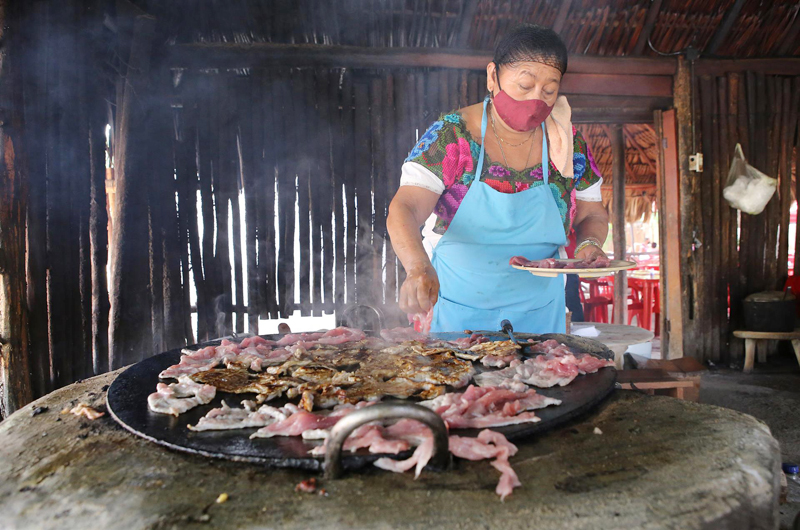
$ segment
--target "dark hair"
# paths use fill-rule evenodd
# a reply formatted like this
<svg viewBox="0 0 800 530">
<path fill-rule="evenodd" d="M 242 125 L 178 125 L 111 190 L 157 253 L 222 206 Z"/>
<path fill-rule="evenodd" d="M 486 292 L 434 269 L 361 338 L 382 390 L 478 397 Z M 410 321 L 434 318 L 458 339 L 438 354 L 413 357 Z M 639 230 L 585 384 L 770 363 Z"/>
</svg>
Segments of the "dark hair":
<svg viewBox="0 0 800 530">
<path fill-rule="evenodd" d="M 523 24 L 514 28 L 501 39 L 495 47 L 494 62 L 498 68 L 502 65 L 509 65 L 525 61 L 538 62 L 556 68 L 563 74 L 567 71 L 568 57 L 567 48 L 557 33 L 551 29 L 531 24 Z"/>
</svg>

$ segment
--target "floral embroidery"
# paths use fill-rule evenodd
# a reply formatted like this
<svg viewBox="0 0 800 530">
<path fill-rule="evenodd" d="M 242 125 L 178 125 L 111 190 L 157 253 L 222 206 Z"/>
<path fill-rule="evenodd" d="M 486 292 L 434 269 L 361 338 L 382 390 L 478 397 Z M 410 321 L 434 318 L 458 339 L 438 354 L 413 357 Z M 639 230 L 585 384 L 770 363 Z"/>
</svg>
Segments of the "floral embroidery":
<svg viewBox="0 0 800 530">
<path fill-rule="evenodd" d="M 544 179 L 543 174 L 543 169 L 541 165 L 541 164 L 531 171 L 529 175 L 530 175 L 531 179 L 535 181 Z"/>
<path fill-rule="evenodd" d="M 467 186 L 460 183 L 456 183 L 445 190 L 437 203 L 434 211 L 438 217 L 449 225 L 468 190 Z"/>
<path fill-rule="evenodd" d="M 573 157 L 573 168 L 575 176 L 583 176 L 585 172 L 586 166 L 586 158 L 584 154 L 579 152 L 576 152 Z"/>
<path fill-rule="evenodd" d="M 489 174 L 500 179 L 506 179 L 510 177 L 511 173 L 508 169 L 504 167 L 499 165 L 493 164 L 488 169 Z"/>
<path fill-rule="evenodd" d="M 434 230 L 437 234 L 444 234 L 475 177 L 475 170 L 480 152 L 480 146 L 471 136 L 460 114 L 453 112 L 441 116 L 425 133 L 414 147 L 406 160 L 418 163 L 442 179 L 445 188 L 436 205 L 434 212 L 438 217 Z M 566 179 L 550 162 L 548 176 L 548 186 L 558 207 L 566 233 L 570 232 L 576 209 L 576 192 L 586 189 L 600 180 L 600 175 L 593 157 L 581 134 L 573 126 L 574 150 L 573 167 L 575 176 Z M 518 193 L 544 184 L 542 164 L 519 171 L 490 160 L 485 153 L 483 174 L 479 178 L 495 190 L 505 193 Z"/>
<path fill-rule="evenodd" d="M 429 149 L 432 144 L 438 140 L 438 131 L 442 129 L 443 125 L 443 121 L 435 121 L 422 136 L 417 144 L 412 150 L 406 160 L 407 161 L 414 159 L 418 157 Z"/>
<path fill-rule="evenodd" d="M 457 113 L 450 113 L 452 114 L 444 115 L 442 119 L 450 123 L 458 125 L 461 121 L 461 116 Z"/>
<path fill-rule="evenodd" d="M 444 182 L 446 187 L 452 186 L 456 179 L 460 177 L 467 171 L 473 171 L 473 162 L 468 143 L 464 138 L 458 138 L 457 142 L 446 145 L 446 154 L 442 164 L 442 173 Z"/>
</svg>

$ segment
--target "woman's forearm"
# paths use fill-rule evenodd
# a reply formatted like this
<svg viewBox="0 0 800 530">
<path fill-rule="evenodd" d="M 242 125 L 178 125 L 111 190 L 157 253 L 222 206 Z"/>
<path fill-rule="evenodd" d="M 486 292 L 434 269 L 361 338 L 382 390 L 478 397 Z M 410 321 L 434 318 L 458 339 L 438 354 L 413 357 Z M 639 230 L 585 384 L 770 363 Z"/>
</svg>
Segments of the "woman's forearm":
<svg viewBox="0 0 800 530">
<path fill-rule="evenodd" d="M 597 215 L 592 215 L 583 219 L 579 225 L 575 226 L 576 239 L 577 245 L 590 238 L 598 240 L 602 246 L 608 236 L 608 220 L 607 216 Z"/>
<path fill-rule="evenodd" d="M 414 269 L 430 267 L 431 263 L 423 245 L 418 222 L 412 209 L 401 202 L 392 201 L 389 208 L 389 214 L 387 218 L 387 230 L 395 253 L 407 272 Z"/>
</svg>

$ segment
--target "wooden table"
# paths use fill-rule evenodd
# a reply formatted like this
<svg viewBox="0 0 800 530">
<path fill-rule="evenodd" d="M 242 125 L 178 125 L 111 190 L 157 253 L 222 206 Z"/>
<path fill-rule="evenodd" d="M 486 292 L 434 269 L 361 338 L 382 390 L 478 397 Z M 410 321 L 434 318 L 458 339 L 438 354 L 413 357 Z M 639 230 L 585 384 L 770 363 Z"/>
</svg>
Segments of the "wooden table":
<svg viewBox="0 0 800 530">
<path fill-rule="evenodd" d="M 770 530 L 778 527 L 778 495 L 781 455 L 779 446 L 765 425 L 749 415 L 726 409 L 628 391 L 617 391 L 597 409 L 564 426 L 517 444 L 520 451 L 509 460 L 523 485 L 502 503 L 494 492 L 499 475 L 488 462 L 458 461 L 451 470 L 438 473 L 425 470 L 416 481 L 412 472 L 397 474 L 372 468 L 348 473 L 340 480 L 324 480 L 315 473 L 218 460 L 172 451 L 126 432 L 107 415 L 93 421 L 59 412 L 81 401 L 103 410 L 106 390 L 117 371 L 65 387 L 16 412 L 0 424 L 0 524 L 1 528 L 79 530 L 90 528 L 230 530 L 264 528 L 305 529 L 395 528 L 528 529 L 532 526 L 557 530 L 584 530 L 607 528 Z M 316 475 L 328 496 L 295 492 L 295 484 Z M 225 492 L 228 501 L 220 504 L 214 501 Z M 34 415 L 34 407 L 48 407 Z"/>
<path fill-rule="evenodd" d="M 800 327 L 791 332 L 764 332 L 741 330 L 734 331 L 734 336 L 745 340 L 745 359 L 744 372 L 751 372 L 754 366 L 756 350 L 758 349 L 759 357 L 759 362 L 766 362 L 767 341 L 772 340 L 790 340 L 799 364 L 800 362 Z"/>
<path fill-rule="evenodd" d="M 587 337 L 601 342 L 614 352 L 615 358 L 615 364 L 618 370 L 623 368 L 623 358 L 624 354 L 630 346 L 650 342 L 655 337 L 653 332 L 640 327 L 617 324 L 611 324 L 588 322 L 573 322 L 571 329 L 573 333 L 577 330 L 593 326 L 601 333 L 596 337 Z"/>
<path fill-rule="evenodd" d="M 658 298 L 660 282 L 660 271 L 654 270 L 635 270 L 628 273 L 629 281 L 633 281 L 634 285 L 637 282 L 642 290 L 642 301 L 643 307 L 642 322 L 639 322 L 639 326 L 644 328 L 650 330 L 654 304 Z"/>
</svg>

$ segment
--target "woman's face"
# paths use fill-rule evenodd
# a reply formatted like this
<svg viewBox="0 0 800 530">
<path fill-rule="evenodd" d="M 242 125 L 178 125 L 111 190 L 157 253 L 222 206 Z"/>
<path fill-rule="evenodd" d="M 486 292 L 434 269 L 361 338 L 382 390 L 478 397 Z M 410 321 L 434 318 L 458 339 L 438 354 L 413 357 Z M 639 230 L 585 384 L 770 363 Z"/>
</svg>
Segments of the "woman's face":
<svg viewBox="0 0 800 530">
<path fill-rule="evenodd" d="M 495 96 L 502 89 L 508 96 L 519 101 L 536 99 L 544 101 L 547 105 L 553 106 L 558 96 L 562 74 L 558 69 L 538 62 L 524 62 L 502 65 L 498 70 L 492 61 L 487 67 L 487 89 Z M 499 87 L 497 80 L 499 74 Z"/>
</svg>

